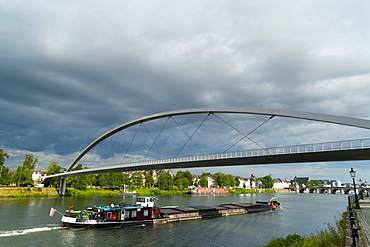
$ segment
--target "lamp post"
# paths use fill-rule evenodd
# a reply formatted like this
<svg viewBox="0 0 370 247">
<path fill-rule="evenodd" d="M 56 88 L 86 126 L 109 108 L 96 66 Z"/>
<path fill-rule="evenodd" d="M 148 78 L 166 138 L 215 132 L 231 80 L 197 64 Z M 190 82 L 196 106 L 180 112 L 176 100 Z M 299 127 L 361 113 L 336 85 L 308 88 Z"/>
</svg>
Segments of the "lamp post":
<svg viewBox="0 0 370 247">
<path fill-rule="evenodd" d="M 361 198 L 363 198 L 363 194 L 362 185 L 362 180 L 360 177 L 359 181 L 360 191 Z"/>
<path fill-rule="evenodd" d="M 369 197 L 369 191 L 367 182 L 365 180 L 366 195 L 367 193 L 366 197 Z"/>
<path fill-rule="evenodd" d="M 353 182 L 355 196 L 356 208 L 357 209 L 361 209 L 359 205 L 359 203 L 356 190 L 355 177 L 356 173 L 353 169 L 352 167 L 350 171 L 350 173 L 349 171 L 351 178 L 352 176 Z"/>
</svg>

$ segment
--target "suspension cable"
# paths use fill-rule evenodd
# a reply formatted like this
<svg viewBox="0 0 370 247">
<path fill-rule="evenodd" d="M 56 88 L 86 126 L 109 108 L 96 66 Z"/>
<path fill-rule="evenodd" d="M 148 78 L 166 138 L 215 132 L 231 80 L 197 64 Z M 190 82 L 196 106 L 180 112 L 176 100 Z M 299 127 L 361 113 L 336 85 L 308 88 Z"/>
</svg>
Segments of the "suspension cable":
<svg viewBox="0 0 370 247">
<path fill-rule="evenodd" d="M 149 153 L 159 137 L 163 130 L 169 120 L 169 118 L 172 116 L 169 116 L 164 124 L 161 129 L 159 133 L 154 141 L 151 146 L 144 158 L 144 160 L 146 159 Z"/>
<path fill-rule="evenodd" d="M 201 149 L 199 147 L 191 138 L 192 137 L 188 135 L 185 131 L 178 123 L 173 117 L 171 117 L 172 119 L 184 133 L 193 143 L 198 149 L 201 153 L 203 153 Z"/>
<path fill-rule="evenodd" d="M 109 154 L 110 155 L 113 148 L 116 142 L 119 135 L 120 134 L 117 134 L 113 144 L 112 145 L 106 158 L 103 165 L 104 167 L 106 163 L 108 158 L 109 158 Z"/>
<path fill-rule="evenodd" d="M 95 155 L 91 163 L 90 168 L 92 167 L 94 162 L 95 162 L 95 160 L 98 155 L 98 153 L 101 147 L 102 143 L 101 141 L 100 143 L 97 150 Z"/>
<path fill-rule="evenodd" d="M 224 153 L 231 149 L 234 146 L 241 141 L 246 138 L 264 150 L 265 150 L 270 153 L 271 152 L 264 147 L 255 141 L 253 140 L 249 137 L 247 136 L 249 135 L 266 123 L 268 121 L 274 117 L 275 115 L 270 116 L 269 118 L 255 128 L 246 135 L 240 131 L 224 120 L 218 116 L 214 114 L 214 116 L 215 116 L 230 127 L 232 128 L 242 135 L 243 135 L 243 137 L 235 143 L 228 148 L 222 153 Z"/>
<path fill-rule="evenodd" d="M 154 140 L 150 133 L 146 127 L 146 126 L 143 121 L 143 126 L 150 137 L 153 141 L 154 141 Z"/>
<path fill-rule="evenodd" d="M 122 135 L 122 131 L 119 131 L 119 135 L 120 133 L 128 146 L 129 144 L 129 143 L 124 135 L 123 133 Z"/>
<path fill-rule="evenodd" d="M 135 133 L 133 138 L 132 138 L 130 143 L 125 153 L 122 158 L 121 162 L 122 164 L 123 160 L 127 154 L 129 149 L 131 146 L 137 134 L 139 129 L 140 129 L 142 123 L 141 122 L 137 129 Z"/>
<path fill-rule="evenodd" d="M 194 135 L 199 129 L 211 114 L 213 114 L 211 111 L 201 123 L 198 127 L 193 133 L 182 147 L 177 153 L 175 157 L 177 157 L 177 156 L 191 139 Z"/>
</svg>

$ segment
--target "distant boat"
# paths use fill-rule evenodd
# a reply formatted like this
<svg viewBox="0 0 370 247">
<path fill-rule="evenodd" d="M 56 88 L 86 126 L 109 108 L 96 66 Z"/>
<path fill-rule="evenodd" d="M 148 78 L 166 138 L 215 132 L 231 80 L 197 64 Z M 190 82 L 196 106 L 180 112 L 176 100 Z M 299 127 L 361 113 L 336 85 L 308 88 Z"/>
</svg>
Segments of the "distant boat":
<svg viewBox="0 0 370 247">
<path fill-rule="evenodd" d="M 215 188 L 199 187 L 195 187 L 189 192 L 192 194 L 226 194 L 230 191 L 229 190 L 228 188 Z"/>
</svg>

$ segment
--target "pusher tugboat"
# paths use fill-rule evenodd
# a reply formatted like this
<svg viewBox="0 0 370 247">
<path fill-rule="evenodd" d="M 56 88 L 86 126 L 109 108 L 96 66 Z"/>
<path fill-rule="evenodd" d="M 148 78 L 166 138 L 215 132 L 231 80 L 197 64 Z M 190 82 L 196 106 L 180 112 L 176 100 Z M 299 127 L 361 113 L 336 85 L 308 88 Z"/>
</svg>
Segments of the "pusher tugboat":
<svg viewBox="0 0 370 247">
<path fill-rule="evenodd" d="M 160 209 L 155 207 L 154 206 L 155 197 L 138 197 L 136 203 L 133 205 L 122 203 L 118 205 L 112 204 L 109 206 L 100 206 L 86 207 L 84 210 L 76 211 L 71 208 L 67 210 L 67 214 L 62 217 L 61 222 L 63 226 L 68 227 L 75 227 L 73 228 L 84 227 L 98 228 L 105 227 L 120 227 L 124 225 L 138 225 L 148 223 L 152 223 L 154 218 L 160 218 Z"/>
<path fill-rule="evenodd" d="M 122 203 L 117 205 L 113 204 L 109 206 L 99 206 L 87 207 L 83 210 L 74 210 L 72 205 L 62 217 L 61 222 L 64 227 L 78 228 L 79 227 L 92 228 L 115 227 L 137 225 L 156 224 L 189 220 L 201 219 L 228 216 L 264 212 L 276 210 L 280 210 L 280 203 L 274 198 L 267 201 L 258 201 L 255 203 L 229 203 L 212 206 L 170 206 L 158 208 L 154 206 L 155 197 L 145 196 L 139 196 L 133 205 Z M 52 208 L 50 212 L 51 218 L 56 210 Z"/>
</svg>

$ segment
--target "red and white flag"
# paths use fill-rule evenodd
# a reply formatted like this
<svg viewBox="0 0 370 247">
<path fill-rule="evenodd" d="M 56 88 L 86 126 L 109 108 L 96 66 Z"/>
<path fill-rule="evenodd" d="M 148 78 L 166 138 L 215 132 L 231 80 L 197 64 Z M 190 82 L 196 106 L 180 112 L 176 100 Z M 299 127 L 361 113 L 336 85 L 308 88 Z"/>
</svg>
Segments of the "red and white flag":
<svg viewBox="0 0 370 247">
<path fill-rule="evenodd" d="M 50 210 L 49 216 L 52 217 L 53 217 L 54 214 L 57 210 L 52 207 Z"/>
</svg>

